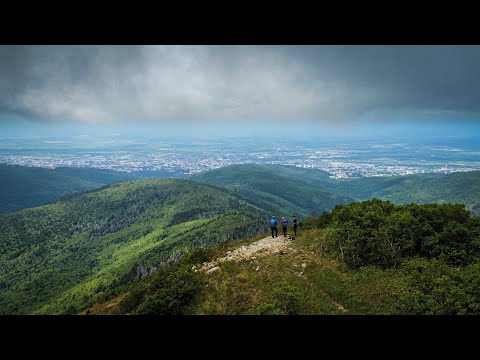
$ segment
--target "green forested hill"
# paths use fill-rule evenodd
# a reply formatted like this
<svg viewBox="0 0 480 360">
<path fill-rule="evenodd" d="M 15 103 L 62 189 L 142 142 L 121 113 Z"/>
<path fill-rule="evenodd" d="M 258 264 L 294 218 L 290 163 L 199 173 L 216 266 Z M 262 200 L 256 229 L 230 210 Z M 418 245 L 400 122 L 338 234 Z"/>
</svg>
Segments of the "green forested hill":
<svg viewBox="0 0 480 360">
<path fill-rule="evenodd" d="M 286 215 L 290 218 L 293 212 L 302 217 L 314 214 L 319 214 L 327 210 L 331 210 L 335 205 L 347 203 L 354 201 L 352 197 L 339 194 L 326 189 L 322 184 L 329 181 L 329 174 L 320 170 L 298 168 L 274 165 L 259 165 L 249 164 L 247 165 L 234 165 L 206 172 L 192 177 L 193 181 L 224 187 L 245 198 L 258 206 L 263 208 L 276 215 Z"/>
<path fill-rule="evenodd" d="M 225 167 L 193 176 L 192 180 L 231 189 L 238 195 L 246 198 L 270 212 L 290 214 L 295 211 L 300 217 L 332 209 L 334 205 L 359 200 L 366 200 L 375 197 L 399 204 L 436 202 L 441 203 L 450 202 L 463 203 L 475 214 L 480 215 L 480 172 L 444 174 L 419 174 L 403 176 L 342 179 L 332 179 L 325 171 L 277 165 L 263 165 L 245 164 Z M 155 174 L 140 174 L 119 172 L 110 170 L 83 168 L 66 168 L 48 169 L 6 165 L 0 164 L 0 212 L 19 210 L 48 203 L 69 194 L 92 189 L 116 182 L 155 176 Z"/>
<path fill-rule="evenodd" d="M 390 201 L 397 204 L 421 203 L 461 203 L 466 205 L 469 210 L 476 215 L 480 215 L 480 171 L 446 174 L 418 174 L 403 176 L 344 179 L 340 179 L 326 185 L 329 189 L 355 198 L 361 200 L 366 200 L 374 197 Z"/>
<path fill-rule="evenodd" d="M 330 178 L 328 174 L 320 170 L 291 167 L 276 165 L 235 165 L 202 173 L 191 178 L 196 181 L 226 187 L 268 209 L 280 209 L 289 213 L 291 208 L 299 214 L 317 214 L 323 211 L 332 209 L 334 205 L 351 202 L 355 200 L 367 200 L 375 197 L 381 199 L 390 201 L 396 204 L 423 203 L 463 203 L 474 214 L 480 214 L 480 171 L 448 174 L 418 174 L 402 176 L 341 179 Z"/>
<path fill-rule="evenodd" d="M 214 244 L 224 240 L 242 239 L 264 231 L 268 215 L 225 190 L 184 180 L 140 180 L 110 185 L 100 189 L 68 196 L 54 203 L 13 213 L 0 215 L 0 314 L 29 313 L 55 313 L 76 312 L 83 307 L 122 287 L 126 283 L 150 274 L 163 264 L 178 258 L 185 252 L 195 246 Z"/>
<path fill-rule="evenodd" d="M 100 187 L 114 182 L 134 179 L 133 175 L 126 173 L 108 170 L 84 168 L 64 168 L 50 169 L 0 164 L 0 212 L 15 211 L 44 204 L 58 199 L 63 196 L 73 193 Z"/>
</svg>

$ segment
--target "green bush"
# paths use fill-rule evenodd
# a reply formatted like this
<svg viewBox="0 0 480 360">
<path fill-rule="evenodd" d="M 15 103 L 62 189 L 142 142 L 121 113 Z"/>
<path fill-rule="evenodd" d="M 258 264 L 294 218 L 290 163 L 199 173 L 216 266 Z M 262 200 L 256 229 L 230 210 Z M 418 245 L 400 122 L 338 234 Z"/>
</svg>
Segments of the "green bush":
<svg viewBox="0 0 480 360">
<path fill-rule="evenodd" d="M 184 314 L 198 292 L 202 288 L 199 279 L 191 269 L 184 265 L 177 264 L 160 270 L 155 274 L 150 287 L 151 294 L 147 296 L 145 301 L 137 308 L 137 313 L 141 315 L 175 315 Z"/>
<path fill-rule="evenodd" d="M 475 239 L 473 233 L 464 225 L 460 224 L 457 222 L 451 222 L 443 228 L 443 231 L 429 237 L 425 241 L 424 251 L 427 256 L 432 257 L 444 256 L 446 262 L 453 265 L 464 265 L 470 263 L 473 259 L 474 253 L 477 247 L 475 243 Z"/>
<path fill-rule="evenodd" d="M 472 262 L 479 251 L 480 233 L 480 221 L 471 218 L 469 213 L 462 205 L 446 204 L 437 204 L 396 206 L 387 201 L 374 200 L 336 206 L 330 214 L 325 213 L 316 220 L 309 220 L 309 223 L 314 223 L 326 233 L 325 240 L 321 246 L 323 250 L 327 250 L 334 254 L 351 268 L 374 265 L 386 268 L 399 265 L 403 259 L 415 256 L 423 256 L 429 258 L 437 258 L 441 256 L 448 264 L 460 266 L 466 265 Z"/>
<path fill-rule="evenodd" d="M 121 300 L 119 304 L 119 308 L 122 313 L 129 313 L 133 311 L 141 304 L 145 297 L 145 292 L 147 291 L 143 288 L 137 287 L 135 287 Z"/>
<path fill-rule="evenodd" d="M 464 278 L 461 269 L 448 266 L 443 259 L 438 259 L 428 260 L 426 259 L 413 259 L 406 262 L 404 267 L 410 283 L 407 291 L 400 296 L 397 306 L 398 312 L 402 314 L 421 315 L 452 315 L 474 313 L 476 300 L 465 285 Z"/>
<path fill-rule="evenodd" d="M 301 224 L 302 230 L 309 230 L 317 228 L 324 228 L 322 220 L 325 216 L 327 216 L 332 213 L 330 213 L 324 212 L 321 216 L 317 217 L 312 217 L 314 216 L 307 217 L 303 220 Z"/>
</svg>

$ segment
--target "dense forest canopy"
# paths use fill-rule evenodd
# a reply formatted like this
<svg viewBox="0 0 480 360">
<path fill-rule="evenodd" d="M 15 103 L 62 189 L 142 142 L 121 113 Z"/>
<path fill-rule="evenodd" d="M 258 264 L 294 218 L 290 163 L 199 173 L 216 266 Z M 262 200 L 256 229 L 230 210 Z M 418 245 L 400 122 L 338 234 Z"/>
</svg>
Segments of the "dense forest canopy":
<svg viewBox="0 0 480 360">
<path fill-rule="evenodd" d="M 224 241 L 232 241 L 255 235 L 264 230 L 268 215 L 225 190 L 184 180 L 141 180 L 110 185 L 101 189 L 66 197 L 52 204 L 8 214 L 0 215 L 0 288 L 0 308 L 2 313 L 22 313 L 36 311 L 48 313 L 61 313 L 73 309 L 100 297 L 107 292 L 116 290 L 125 284 L 152 273 L 165 263 L 177 259 L 194 247 L 211 245 Z"/>
</svg>

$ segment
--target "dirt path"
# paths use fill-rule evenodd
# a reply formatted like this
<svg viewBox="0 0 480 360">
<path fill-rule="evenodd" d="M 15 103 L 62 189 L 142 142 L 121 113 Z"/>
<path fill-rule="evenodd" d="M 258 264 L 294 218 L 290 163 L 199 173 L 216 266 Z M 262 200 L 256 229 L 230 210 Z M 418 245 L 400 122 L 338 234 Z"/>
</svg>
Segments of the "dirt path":
<svg viewBox="0 0 480 360">
<path fill-rule="evenodd" d="M 291 249 L 290 245 L 291 241 L 286 237 L 281 236 L 274 238 L 268 236 L 253 243 L 247 246 L 242 246 L 232 251 L 227 252 L 227 255 L 208 263 L 204 263 L 196 270 L 201 271 L 207 271 L 208 274 L 219 269 L 219 264 L 225 261 L 244 261 L 254 259 L 258 256 L 263 256 L 269 254 L 279 253 Z"/>
</svg>

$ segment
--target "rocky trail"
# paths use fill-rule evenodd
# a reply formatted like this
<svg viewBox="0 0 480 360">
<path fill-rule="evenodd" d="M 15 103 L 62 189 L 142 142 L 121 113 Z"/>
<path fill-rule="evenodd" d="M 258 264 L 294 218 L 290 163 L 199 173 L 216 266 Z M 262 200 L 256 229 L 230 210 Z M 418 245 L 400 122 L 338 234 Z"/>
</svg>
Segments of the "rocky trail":
<svg viewBox="0 0 480 360">
<path fill-rule="evenodd" d="M 290 247 L 291 241 L 287 237 L 279 236 L 275 238 L 268 236 L 253 243 L 247 246 L 242 246 L 232 251 L 227 252 L 226 256 L 218 258 L 211 262 L 204 263 L 199 267 L 195 267 L 195 271 L 206 271 L 207 273 L 211 273 L 219 269 L 222 262 L 229 261 L 242 261 L 255 260 L 257 256 L 262 256 L 270 254 L 275 254 L 283 252 L 287 252 L 293 249 Z"/>
</svg>

